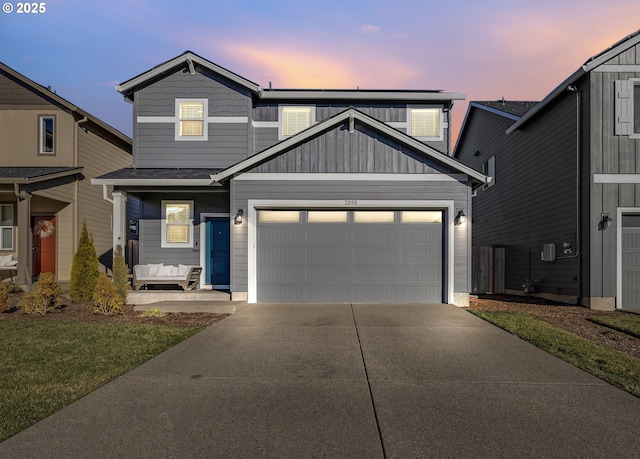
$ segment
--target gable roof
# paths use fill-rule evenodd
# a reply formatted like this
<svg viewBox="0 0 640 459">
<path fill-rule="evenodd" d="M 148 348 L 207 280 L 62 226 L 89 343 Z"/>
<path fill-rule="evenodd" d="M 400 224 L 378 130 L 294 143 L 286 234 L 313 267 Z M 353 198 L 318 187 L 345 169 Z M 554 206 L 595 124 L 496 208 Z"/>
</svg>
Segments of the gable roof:
<svg viewBox="0 0 640 459">
<path fill-rule="evenodd" d="M 128 100 L 132 101 L 135 93 L 139 88 L 181 68 L 187 67 L 190 73 L 195 73 L 195 63 L 232 81 L 247 89 L 260 99 L 271 100 L 303 100 L 307 99 L 342 100 L 392 100 L 415 101 L 441 101 L 464 100 L 467 96 L 462 93 L 444 92 L 440 90 L 386 90 L 314 89 L 267 89 L 190 51 L 186 52 L 116 86 L 116 90 L 123 94 Z"/>
<path fill-rule="evenodd" d="M 78 120 L 85 119 L 100 131 L 116 140 L 121 148 L 131 154 L 132 152 L 132 139 L 114 128 L 108 124 L 65 99 L 61 97 L 49 89 L 37 83 L 16 71 L 0 61 L 0 71 L 31 89 L 35 93 L 46 100 L 63 107 L 73 113 Z"/>
<path fill-rule="evenodd" d="M 535 106 L 539 102 L 531 101 L 508 101 L 503 99 L 496 101 L 471 101 L 467 109 L 452 156 L 457 157 L 458 151 L 462 138 L 465 133 L 465 128 L 468 121 L 473 110 L 477 109 L 489 112 L 517 122 L 524 115 Z"/>
<path fill-rule="evenodd" d="M 356 120 L 370 127 L 391 137 L 405 145 L 409 146 L 428 157 L 458 173 L 468 175 L 476 186 L 486 183 L 487 178 L 479 172 L 461 163 L 449 156 L 434 149 L 406 134 L 355 109 L 351 108 L 310 127 L 305 130 L 230 167 L 219 173 L 211 175 L 211 179 L 216 182 L 220 182 L 242 173 L 254 166 L 293 148 L 323 132 L 348 121 L 350 123 Z"/>
<path fill-rule="evenodd" d="M 518 121 L 507 129 L 506 133 L 508 134 L 518 129 L 530 119 L 532 118 L 556 98 L 563 93 L 580 78 L 617 55 L 640 43 L 640 29 L 622 39 L 596 55 L 590 58 L 578 69 L 553 90 L 540 102 L 527 113 Z"/>
</svg>

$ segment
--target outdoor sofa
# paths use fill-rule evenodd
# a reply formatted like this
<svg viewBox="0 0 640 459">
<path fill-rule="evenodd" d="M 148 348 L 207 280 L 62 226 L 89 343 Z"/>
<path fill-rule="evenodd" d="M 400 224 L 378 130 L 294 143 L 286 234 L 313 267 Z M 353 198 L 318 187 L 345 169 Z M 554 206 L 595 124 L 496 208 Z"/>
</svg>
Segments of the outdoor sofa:
<svg viewBox="0 0 640 459">
<path fill-rule="evenodd" d="M 133 290 L 139 289 L 144 286 L 157 285 L 178 285 L 185 290 L 193 290 L 198 288 L 202 267 L 178 264 L 179 266 L 159 264 L 143 264 L 141 265 L 135 265 L 133 269 Z"/>
</svg>

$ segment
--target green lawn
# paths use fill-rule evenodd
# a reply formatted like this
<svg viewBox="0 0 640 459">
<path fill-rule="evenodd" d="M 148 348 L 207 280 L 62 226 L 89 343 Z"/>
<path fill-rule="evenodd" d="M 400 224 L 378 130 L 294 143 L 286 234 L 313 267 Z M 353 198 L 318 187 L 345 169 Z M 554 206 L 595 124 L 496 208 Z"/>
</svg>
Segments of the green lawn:
<svg viewBox="0 0 640 459">
<path fill-rule="evenodd" d="M 0 326 L 2 353 L 0 359 L 0 441 L 2 441 L 164 351 L 197 332 L 201 328 L 180 328 L 164 326 L 127 324 L 48 323 L 1 321 Z"/>
<path fill-rule="evenodd" d="M 602 379 L 607 382 L 640 398 L 640 359 L 632 357 L 569 332 L 552 326 L 540 320 L 525 314 L 502 311 L 485 311 L 469 310 L 474 314 L 496 325 L 550 353 Z"/>
<path fill-rule="evenodd" d="M 609 316 L 596 316 L 590 319 L 591 321 L 596 323 L 625 333 L 640 339 L 640 315 L 622 314 L 621 315 Z"/>
</svg>

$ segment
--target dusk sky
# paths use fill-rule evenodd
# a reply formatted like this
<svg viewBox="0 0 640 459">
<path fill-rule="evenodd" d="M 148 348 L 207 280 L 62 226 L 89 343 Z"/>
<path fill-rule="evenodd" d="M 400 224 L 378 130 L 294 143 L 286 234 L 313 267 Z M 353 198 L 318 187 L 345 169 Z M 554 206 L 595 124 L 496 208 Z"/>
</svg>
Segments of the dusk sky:
<svg viewBox="0 0 640 459">
<path fill-rule="evenodd" d="M 467 100 L 454 105 L 454 141 L 470 100 L 540 100 L 588 59 L 639 28 L 638 0 L 517 1 L 513 0 L 385 1 L 189 1 L 114 0 L 104 1 L 57 0 L 44 2 L 44 13 L 18 14 L 19 2 L 2 0 L 4 13 L 0 13 L 0 61 L 43 86 L 50 85 L 56 93 L 131 137 L 132 131 L 132 108 L 113 87 L 183 52 L 187 49 L 264 87 L 285 88 L 437 89 L 467 94 Z"/>
</svg>

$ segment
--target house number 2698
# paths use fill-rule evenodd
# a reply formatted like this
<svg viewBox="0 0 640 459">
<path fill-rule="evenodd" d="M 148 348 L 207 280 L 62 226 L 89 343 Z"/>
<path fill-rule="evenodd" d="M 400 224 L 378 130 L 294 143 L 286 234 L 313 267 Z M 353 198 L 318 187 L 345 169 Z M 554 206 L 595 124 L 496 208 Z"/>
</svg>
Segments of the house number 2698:
<svg viewBox="0 0 640 459">
<path fill-rule="evenodd" d="M 357 204 L 357 200 L 345 200 L 344 203 L 345 206 L 356 206 Z"/>
</svg>

